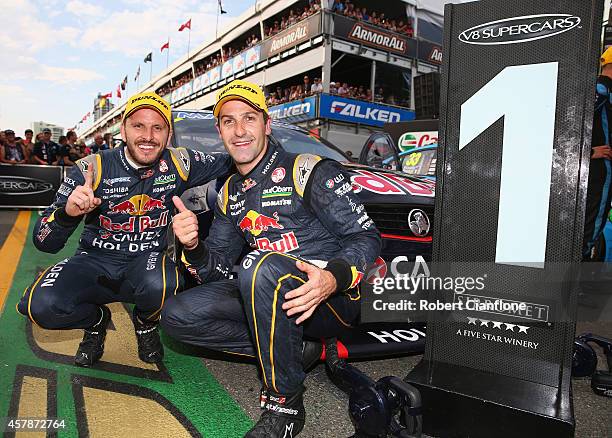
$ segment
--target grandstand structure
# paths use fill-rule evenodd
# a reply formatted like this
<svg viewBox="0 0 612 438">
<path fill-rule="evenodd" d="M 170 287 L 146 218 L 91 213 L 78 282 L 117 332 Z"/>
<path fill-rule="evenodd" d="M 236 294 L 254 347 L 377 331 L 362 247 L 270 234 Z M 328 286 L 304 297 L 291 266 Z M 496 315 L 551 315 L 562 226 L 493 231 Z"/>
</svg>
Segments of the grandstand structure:
<svg viewBox="0 0 612 438">
<path fill-rule="evenodd" d="M 288 87 L 302 84 L 305 75 L 312 81 L 319 77 L 323 92 L 303 93 L 301 97 L 269 107 L 272 117 L 302 126 L 355 154 L 373 130 L 379 130 L 385 122 L 412 120 L 414 116 L 414 76 L 439 71 L 442 58 L 442 0 L 354 0 L 352 4 L 383 15 L 390 21 L 402 22 L 411 27 L 410 33 L 393 31 L 388 28 L 331 11 L 333 0 L 321 0 L 313 14 L 301 13 L 313 3 L 308 0 L 259 0 L 224 29 L 220 29 L 216 38 L 201 44 L 149 82 L 140 91 L 148 90 L 157 92 L 170 102 L 175 110 L 212 109 L 218 90 L 233 79 L 244 79 L 261 85 L 266 93 L 280 93 Z M 79 134 L 89 142 L 97 132 L 108 132 L 118 136 L 124 104 L 117 106 Z M 342 85 L 370 90 L 369 99 L 333 94 Z M 297 15 L 284 30 L 271 32 L 277 23 Z"/>
</svg>

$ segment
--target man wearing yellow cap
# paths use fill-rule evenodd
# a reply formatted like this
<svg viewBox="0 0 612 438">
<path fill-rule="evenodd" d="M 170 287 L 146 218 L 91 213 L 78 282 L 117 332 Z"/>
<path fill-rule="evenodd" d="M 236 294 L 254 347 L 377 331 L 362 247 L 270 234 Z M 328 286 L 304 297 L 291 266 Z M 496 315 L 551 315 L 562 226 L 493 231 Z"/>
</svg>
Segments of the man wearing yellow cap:
<svg viewBox="0 0 612 438">
<path fill-rule="evenodd" d="M 169 299 L 161 317 L 165 333 L 184 342 L 232 353 L 253 356 L 262 372 L 263 384 L 261 400 L 264 411 L 256 425 L 246 434 L 248 438 L 296 437 L 306 423 L 303 399 L 305 371 L 320 357 L 320 344 L 304 340 L 336 337 L 357 321 L 360 308 L 358 283 L 366 267 L 377 258 L 381 244 L 379 233 L 352 188 L 350 177 L 338 162 L 307 153 L 297 154 L 288 153 L 270 137 L 271 125 L 263 93 L 258 85 L 236 79 L 221 90 L 213 110 L 224 146 L 235 162 L 238 172 L 228 179 L 219 193 L 215 210 L 215 217 L 206 242 L 199 241 L 196 216 L 184 207 L 179 198 L 173 199 L 180 213 L 173 218 L 173 229 L 184 247 L 186 260 L 196 269 L 203 284 Z M 240 263 L 236 279 L 226 279 L 236 262 Z M 251 250 L 248 254 L 239 262 L 240 255 Z"/>
<path fill-rule="evenodd" d="M 600 58 L 601 72 L 596 84 L 596 97 L 592 136 L 592 144 L 587 195 L 587 202 L 585 212 L 585 223 L 583 245 L 583 259 L 589 259 L 594 246 L 600 237 L 606 224 L 612 198 L 612 150 L 610 146 L 610 139 L 612 119 L 612 109 L 610 92 L 612 88 L 612 47 L 606 50 Z"/>
<path fill-rule="evenodd" d="M 133 317 L 140 360 L 151 363 L 160 362 L 164 355 L 157 328 L 162 307 L 167 297 L 174 294 L 181 288 L 182 280 L 174 263 L 166 253 L 168 228 L 171 219 L 172 197 L 228 173 L 232 160 L 225 154 L 209 155 L 185 149 L 169 147 L 172 129 L 170 105 L 155 93 L 143 93 L 130 97 L 122 117 L 121 132 L 125 145 L 83 158 L 71 169 L 57 192 L 55 202 L 45 210 L 34 228 L 33 242 L 40 251 L 55 253 L 61 249 L 84 217 L 85 222 L 76 254 L 44 270 L 25 292 L 17 307 L 18 311 L 39 326 L 49 329 L 84 329 L 84 336 L 74 360 L 78 366 L 91 366 L 103 355 L 106 330 L 112 318 L 106 303 L 116 302 L 134 303 Z"/>
</svg>

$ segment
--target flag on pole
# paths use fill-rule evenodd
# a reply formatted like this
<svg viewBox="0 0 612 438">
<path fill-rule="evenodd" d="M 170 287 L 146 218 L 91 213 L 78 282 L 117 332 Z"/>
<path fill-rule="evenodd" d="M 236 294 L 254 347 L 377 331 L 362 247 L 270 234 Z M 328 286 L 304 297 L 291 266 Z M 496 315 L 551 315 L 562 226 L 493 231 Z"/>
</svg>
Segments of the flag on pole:
<svg viewBox="0 0 612 438">
<path fill-rule="evenodd" d="M 161 46 L 160 51 L 161 52 L 163 52 L 164 49 L 168 49 L 169 51 L 169 39 L 165 44 Z"/>
<path fill-rule="evenodd" d="M 106 94 L 105 94 L 100 97 L 104 98 L 111 98 L 113 93 L 111 92 Z"/>
<path fill-rule="evenodd" d="M 123 80 L 121 84 L 121 90 L 125 91 L 127 86 L 128 80 L 128 76 L 126 75 Z"/>
<path fill-rule="evenodd" d="M 218 0 L 219 10 L 220 8 L 220 14 L 225 14 L 228 12 L 224 10 L 222 4 L 221 0 Z"/>
<path fill-rule="evenodd" d="M 152 62 L 152 52 L 150 52 L 144 59 L 144 63 L 151 62 Z"/>
<path fill-rule="evenodd" d="M 134 80 L 136 82 L 138 81 L 140 74 L 140 66 L 139 66 L 136 74 Z M 147 55 L 149 56 L 152 54 Z"/>
<path fill-rule="evenodd" d="M 180 32 L 184 30 L 185 29 L 190 29 L 191 31 L 191 19 L 189 19 L 189 20 L 180 26 L 178 30 Z"/>
<path fill-rule="evenodd" d="M 121 92 L 121 85 L 118 85 L 117 88 L 116 92 L 116 96 L 117 98 L 121 98 L 122 97 Z"/>
</svg>

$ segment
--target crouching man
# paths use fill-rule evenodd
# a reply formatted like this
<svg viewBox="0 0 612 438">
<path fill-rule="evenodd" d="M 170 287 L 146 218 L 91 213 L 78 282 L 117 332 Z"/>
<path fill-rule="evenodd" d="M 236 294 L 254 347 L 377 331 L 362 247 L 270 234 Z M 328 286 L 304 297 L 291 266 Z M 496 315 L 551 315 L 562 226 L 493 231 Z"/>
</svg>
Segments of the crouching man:
<svg viewBox="0 0 612 438">
<path fill-rule="evenodd" d="M 269 138 L 271 127 L 264 96 L 259 86 L 237 79 L 220 91 L 214 110 L 220 135 L 226 149 L 235 162 L 238 172 L 228 179 L 220 191 L 209 236 L 205 242 L 199 241 L 197 218 L 175 196 L 174 201 L 180 213 L 173 218 L 173 230 L 184 246 L 186 260 L 196 272 L 202 285 L 169 298 L 162 314 L 162 326 L 166 333 L 183 342 L 227 352 L 254 356 L 262 372 L 263 382 L 262 397 L 264 412 L 247 437 L 295 437 L 304 427 L 305 411 L 303 400 L 305 368 L 321 354 L 316 348 L 311 355 L 303 338 L 335 337 L 358 321 L 360 307 L 358 283 L 365 269 L 379 254 L 381 243 L 379 234 L 360 201 L 352 191 L 350 177 L 339 163 L 312 154 L 290 154 Z M 245 247 L 255 249 L 241 260 L 236 280 L 228 278 Z"/>
<path fill-rule="evenodd" d="M 228 174 L 231 160 L 226 154 L 196 160 L 193 151 L 168 147 L 171 136 L 171 112 L 169 104 L 155 93 L 143 93 L 129 98 L 122 118 L 121 135 L 126 144 L 117 148 L 100 152 L 77 161 L 58 190 L 54 204 L 45 210 L 34 229 L 33 242 L 40 251 L 55 253 L 61 249 L 83 219 L 85 223 L 75 255 L 46 269 L 25 292 L 17 307 L 18 312 L 45 329 L 84 329 L 84 335 L 75 357 L 76 365 L 89 367 L 102 357 L 107 328 L 111 320 L 111 312 L 105 304 L 115 302 L 135 303 L 133 317 L 140 360 L 151 363 L 160 362 L 164 355 L 158 332 L 158 322 L 165 299 L 180 289 L 182 279 L 174 263 L 164 255 L 173 196 L 180 195 L 189 188 Z"/>
</svg>

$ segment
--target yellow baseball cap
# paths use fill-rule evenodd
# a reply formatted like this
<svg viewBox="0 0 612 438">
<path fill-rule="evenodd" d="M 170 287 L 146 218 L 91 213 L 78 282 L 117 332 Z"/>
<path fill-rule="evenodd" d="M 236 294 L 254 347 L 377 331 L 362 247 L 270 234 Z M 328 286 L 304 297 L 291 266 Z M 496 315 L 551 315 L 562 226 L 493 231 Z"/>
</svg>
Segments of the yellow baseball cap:
<svg viewBox="0 0 612 438">
<path fill-rule="evenodd" d="M 260 86 L 253 83 L 241 80 L 234 80 L 221 89 L 221 90 L 217 95 L 217 100 L 214 106 L 213 111 L 214 116 L 218 117 L 221 108 L 224 103 L 231 100 L 241 100 L 258 110 L 268 114 L 268 110 L 264 94 Z"/>
<path fill-rule="evenodd" d="M 149 108 L 157 111 L 161 115 L 170 128 L 171 126 L 171 108 L 169 104 L 157 94 L 153 92 L 144 92 L 133 96 L 128 99 L 122 118 L 122 123 L 133 113 L 139 109 L 144 108 Z"/>
<path fill-rule="evenodd" d="M 600 66 L 602 67 L 608 64 L 612 63 L 612 47 L 610 47 L 604 51 L 600 58 Z"/>
</svg>

